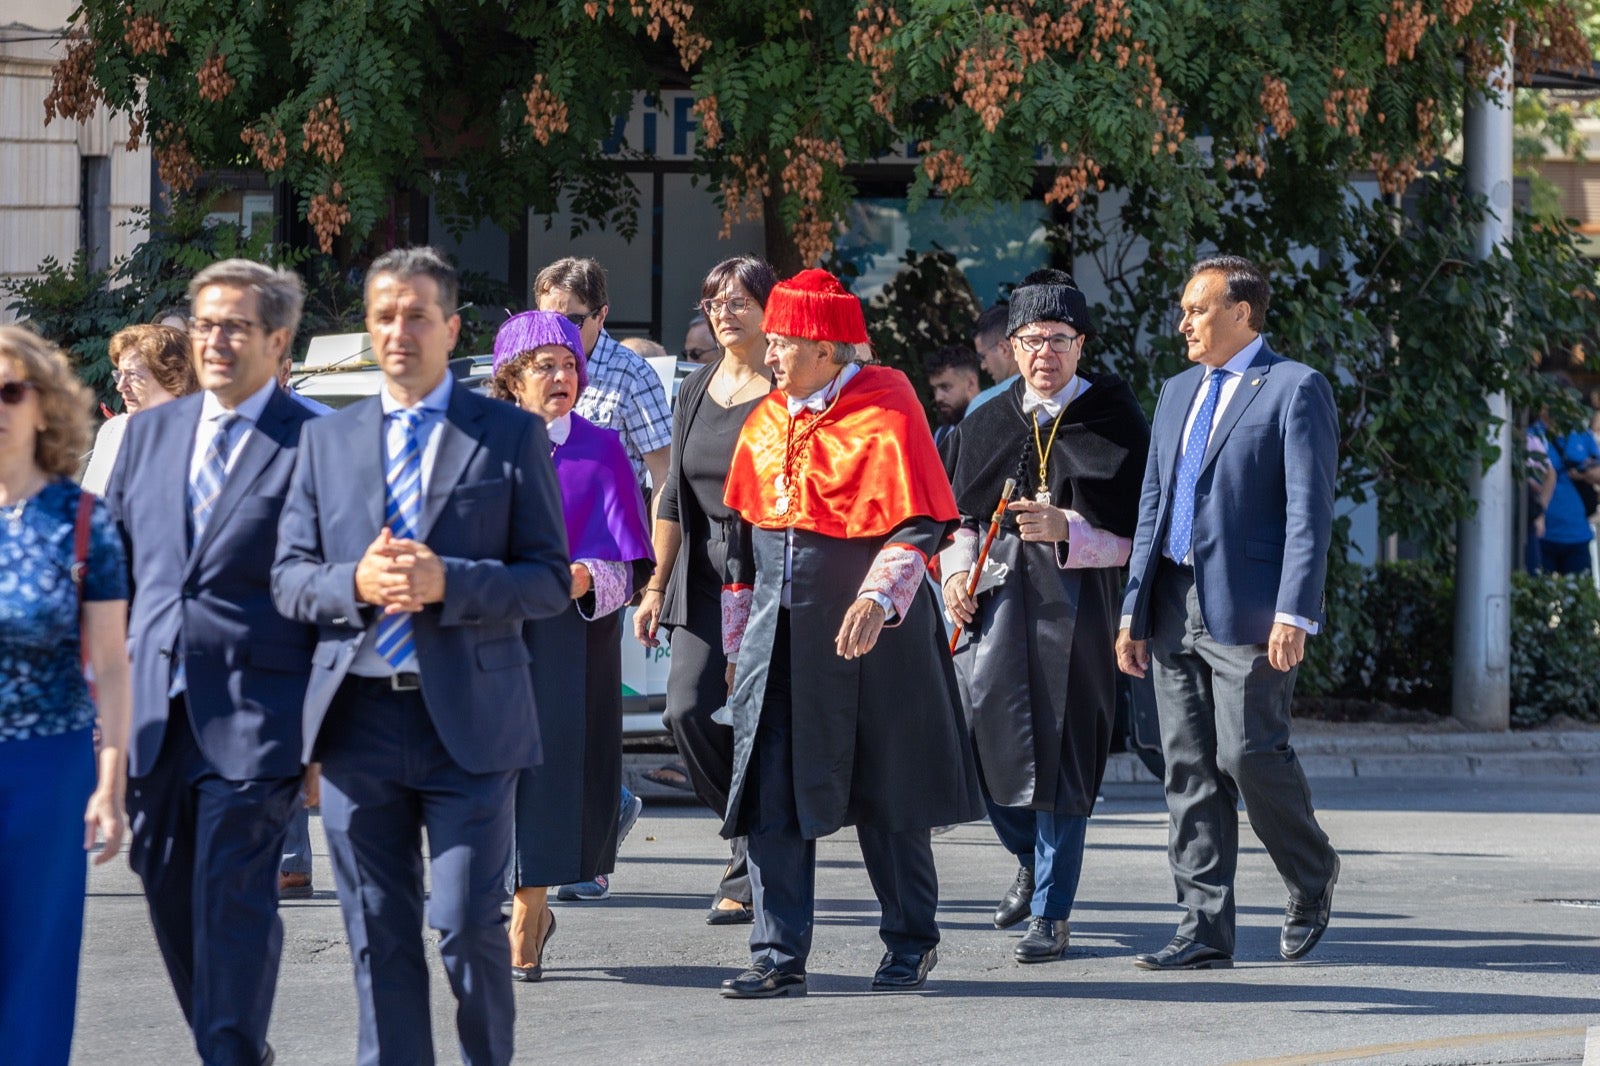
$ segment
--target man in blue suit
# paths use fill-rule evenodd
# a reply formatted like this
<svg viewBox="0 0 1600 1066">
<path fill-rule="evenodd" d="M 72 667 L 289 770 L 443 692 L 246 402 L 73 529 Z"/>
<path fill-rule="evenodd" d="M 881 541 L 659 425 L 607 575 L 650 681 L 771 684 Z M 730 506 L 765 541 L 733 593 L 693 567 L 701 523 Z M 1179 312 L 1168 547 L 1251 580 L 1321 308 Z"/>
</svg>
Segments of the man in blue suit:
<svg viewBox="0 0 1600 1066">
<path fill-rule="evenodd" d="M 1182 296 L 1180 329 L 1195 367 L 1167 381 L 1157 404 L 1117 648 L 1119 668 L 1137 678 L 1152 669 L 1166 761 L 1165 785 L 1170 814 L 1169 855 L 1184 916 L 1172 941 L 1158 952 L 1136 956 L 1135 965 L 1152 971 L 1231 967 L 1235 940 L 1234 880 L 1238 853 L 1237 802 L 1243 797 L 1250 821 L 1288 887 L 1289 901 L 1278 945 L 1284 959 L 1299 959 L 1312 949 L 1327 926 L 1340 861 L 1314 816 L 1310 789 L 1290 742 L 1290 701 L 1307 636 L 1318 631 L 1331 534 L 1338 422 L 1329 383 L 1315 370 L 1271 352 L 1260 337 L 1271 292 L 1265 276 L 1248 260 L 1225 255 L 1197 263 Z"/>
<path fill-rule="evenodd" d="M 107 501 L 127 542 L 134 594 L 129 628 L 134 700 L 128 791 L 132 866 L 142 879 L 156 938 L 201 1059 L 208 1064 L 256 1064 L 271 1059 L 266 1036 L 283 939 L 278 904 L 278 861 L 302 783 L 301 714 L 316 631 L 276 613 L 269 590 L 279 517 L 304 424 L 314 417 L 277 388 L 276 365 L 294 335 L 303 301 L 302 283 L 294 273 L 243 260 L 226 260 L 202 270 L 190 284 L 192 349 L 201 391 L 131 418 L 108 488 Z"/>
<path fill-rule="evenodd" d="M 461 1055 L 470 1066 L 502 1066 L 512 1060 L 513 1005 L 509 949 L 501 908 L 512 843 L 512 799 L 518 770 L 538 763 L 541 751 L 522 622 L 559 613 L 570 601 L 570 573 L 560 497 L 543 422 L 509 404 L 473 393 L 452 378 L 447 364 L 460 327 L 456 274 L 435 250 L 419 248 L 391 251 L 372 264 L 366 287 L 366 323 L 385 383 L 381 394 L 309 425 L 283 514 L 273 577 L 273 597 L 283 614 L 320 627 L 304 717 L 305 759 L 321 764 L 322 815 L 353 958 L 359 1010 L 359 1063 L 433 1063 L 425 951 L 422 831 L 429 839 L 432 879 L 425 920 L 440 933 L 440 950 L 455 998 Z"/>
</svg>

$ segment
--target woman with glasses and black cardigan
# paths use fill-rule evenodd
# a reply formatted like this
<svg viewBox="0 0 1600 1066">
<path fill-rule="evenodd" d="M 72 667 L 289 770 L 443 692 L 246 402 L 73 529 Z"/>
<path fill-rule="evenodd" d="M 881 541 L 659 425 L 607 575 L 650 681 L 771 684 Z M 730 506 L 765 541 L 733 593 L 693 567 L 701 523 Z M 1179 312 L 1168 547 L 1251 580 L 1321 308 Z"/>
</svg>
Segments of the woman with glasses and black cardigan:
<svg viewBox="0 0 1600 1066">
<path fill-rule="evenodd" d="M 668 477 L 660 499 L 653 538 L 658 567 L 635 615 L 635 636 L 648 647 L 659 646 L 658 627 L 668 629 L 671 652 L 666 719 L 696 795 L 720 816 L 725 813 L 732 770 L 732 728 L 712 719 L 726 698 L 720 599 L 726 550 L 725 526 L 732 514 L 723 501 L 724 482 L 739 434 L 748 414 L 771 390 L 771 373 L 765 364 L 767 341 L 760 328 L 766 301 L 777 279 L 770 265 L 755 257 L 735 257 L 716 265 L 703 281 L 701 308 L 723 354 L 683 381 L 678 396 Z M 712 925 L 749 923 L 753 916 L 743 837 L 731 841 L 732 855 L 706 919 Z"/>
</svg>

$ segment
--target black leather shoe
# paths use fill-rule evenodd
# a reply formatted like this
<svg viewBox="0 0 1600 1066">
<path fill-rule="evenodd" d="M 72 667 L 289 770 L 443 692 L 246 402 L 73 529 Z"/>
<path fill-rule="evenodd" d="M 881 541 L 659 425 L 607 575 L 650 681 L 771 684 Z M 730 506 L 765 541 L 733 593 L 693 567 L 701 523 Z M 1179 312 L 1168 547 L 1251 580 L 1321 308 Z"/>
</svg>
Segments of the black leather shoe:
<svg viewBox="0 0 1600 1066">
<path fill-rule="evenodd" d="M 1138 968 L 1158 971 L 1212 969 L 1227 969 L 1233 966 L 1232 956 L 1219 950 L 1178 936 L 1161 950 L 1152 954 L 1141 954 L 1134 957 L 1134 965 Z"/>
<path fill-rule="evenodd" d="M 1019 923 L 1029 915 L 1031 907 L 1031 899 L 1035 889 L 1033 868 L 1020 865 L 1017 875 L 997 906 L 992 920 L 997 929 L 1006 929 Z"/>
<path fill-rule="evenodd" d="M 1307 902 L 1290 899 L 1286 909 L 1280 939 L 1280 955 L 1286 960 L 1297 960 L 1308 954 L 1321 938 L 1330 920 L 1332 893 L 1340 871 L 1340 863 L 1336 854 L 1330 880 L 1320 898 Z"/>
<path fill-rule="evenodd" d="M 769 998 L 781 996 L 802 996 L 806 994 L 806 975 L 802 973 L 786 973 L 764 963 L 754 965 L 739 975 L 721 982 L 720 993 L 724 998 L 749 999 Z"/>
<path fill-rule="evenodd" d="M 930 948 L 926 953 L 918 954 L 887 952 L 883 957 L 874 975 L 871 986 L 873 991 L 907 991 L 919 989 L 924 985 L 928 974 L 937 962 L 936 949 Z"/>
<path fill-rule="evenodd" d="M 1042 917 L 1033 917 L 1027 932 L 1014 948 L 1014 957 L 1020 963 L 1038 963 L 1058 960 L 1064 956 L 1070 944 L 1070 923 L 1065 920 L 1053 920 Z"/>
</svg>

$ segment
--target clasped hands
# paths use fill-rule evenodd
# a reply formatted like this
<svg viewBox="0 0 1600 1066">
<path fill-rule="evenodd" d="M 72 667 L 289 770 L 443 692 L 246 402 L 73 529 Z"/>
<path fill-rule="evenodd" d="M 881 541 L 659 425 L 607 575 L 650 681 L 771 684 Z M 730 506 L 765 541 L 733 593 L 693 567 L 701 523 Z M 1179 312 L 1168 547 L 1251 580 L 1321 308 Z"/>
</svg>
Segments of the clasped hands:
<svg viewBox="0 0 1600 1066">
<path fill-rule="evenodd" d="M 368 547 L 357 565 L 355 573 L 356 597 L 362 602 L 381 607 L 385 615 L 420 612 L 427 604 L 443 602 L 445 590 L 445 572 L 442 560 L 423 542 L 406 538 L 395 538 L 386 526 Z"/>
</svg>

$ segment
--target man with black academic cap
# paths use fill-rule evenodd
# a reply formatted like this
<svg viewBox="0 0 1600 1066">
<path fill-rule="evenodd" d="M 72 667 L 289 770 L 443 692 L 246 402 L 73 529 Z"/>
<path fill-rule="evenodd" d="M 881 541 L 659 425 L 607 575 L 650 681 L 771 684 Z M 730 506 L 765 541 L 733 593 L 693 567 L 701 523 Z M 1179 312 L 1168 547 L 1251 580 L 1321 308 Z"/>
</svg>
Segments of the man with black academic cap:
<svg viewBox="0 0 1600 1066">
<path fill-rule="evenodd" d="M 1115 663 L 1113 651 L 1121 567 L 1130 551 L 1149 439 L 1148 425 L 1130 388 L 1114 375 L 1080 373 L 1080 357 L 1093 329 L 1084 296 L 1064 272 L 1046 269 L 1029 275 L 1012 295 L 1007 332 L 1019 373 L 1006 391 L 965 418 L 943 447 L 962 519 L 955 544 L 944 558 L 945 602 L 952 617 L 964 627 L 955 656 L 994 829 L 1019 862 L 1018 875 L 994 915 L 995 926 L 1005 928 L 1032 914 L 1028 931 L 1013 952 L 1018 962 L 1042 962 L 1062 958 L 1069 944 L 1069 919 L 1081 870 L 1086 827 L 1107 761 L 1115 704 Z M 1019 482 L 974 597 L 967 592 L 979 542 L 1011 476 Z"/>
</svg>

